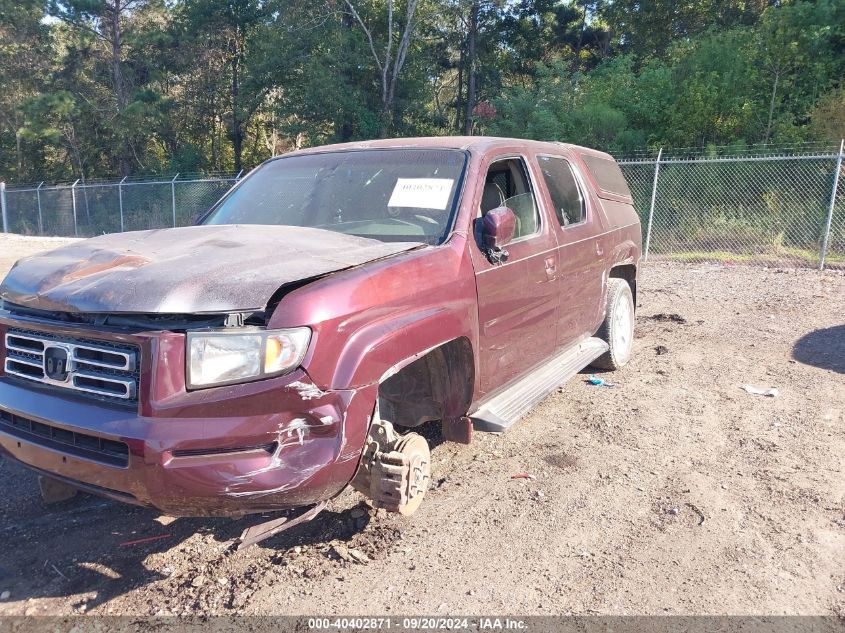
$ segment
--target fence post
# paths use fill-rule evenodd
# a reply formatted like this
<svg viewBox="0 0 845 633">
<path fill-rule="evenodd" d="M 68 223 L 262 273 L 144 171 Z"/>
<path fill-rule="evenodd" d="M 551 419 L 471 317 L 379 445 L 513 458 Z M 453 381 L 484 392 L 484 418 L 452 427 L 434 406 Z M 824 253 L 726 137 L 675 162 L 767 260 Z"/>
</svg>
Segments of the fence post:
<svg viewBox="0 0 845 633">
<path fill-rule="evenodd" d="M 828 213 L 826 221 L 826 225 L 820 257 L 819 270 L 823 270 L 829 242 L 829 239 L 838 190 L 838 186 L 843 159 L 843 153 L 845 153 L 845 139 L 843 139 L 840 145 L 839 152 L 837 157 L 836 168 Z"/>
<path fill-rule="evenodd" d="M 118 183 L 119 195 L 119 204 L 120 222 L 121 232 L 124 232 L 125 228 L 124 221 L 124 210 L 123 205 L 122 186 L 125 181 L 127 177 L 125 175 L 122 180 Z"/>
<path fill-rule="evenodd" d="M 42 209 L 40 191 L 44 183 L 43 180 L 36 189 L 37 203 L 38 213 L 39 231 L 39 235 L 44 235 L 43 222 Z"/>
<path fill-rule="evenodd" d="M 649 253 L 653 222 L 653 218 L 656 199 L 656 195 L 658 182 L 658 178 L 662 153 L 662 148 L 660 148 L 655 164 L 655 170 L 653 182 L 653 187 L 648 220 L 646 240 L 644 252 L 644 261 L 647 261 Z"/>
<path fill-rule="evenodd" d="M 72 205 L 74 225 L 74 236 L 78 238 L 78 228 L 77 211 L 76 190 L 76 186 L 80 180 L 78 179 L 71 185 L 72 199 Z"/>
<path fill-rule="evenodd" d="M 179 176 L 178 172 L 171 182 L 172 204 L 173 227 L 175 228 L 177 226 L 176 213 L 176 206 L 175 185 L 176 181 Z"/>
<path fill-rule="evenodd" d="M 8 233 L 8 219 L 6 197 L 6 183 L 1 181 L 0 182 L 0 215 L 2 215 L 2 228 L 4 233 Z"/>
</svg>

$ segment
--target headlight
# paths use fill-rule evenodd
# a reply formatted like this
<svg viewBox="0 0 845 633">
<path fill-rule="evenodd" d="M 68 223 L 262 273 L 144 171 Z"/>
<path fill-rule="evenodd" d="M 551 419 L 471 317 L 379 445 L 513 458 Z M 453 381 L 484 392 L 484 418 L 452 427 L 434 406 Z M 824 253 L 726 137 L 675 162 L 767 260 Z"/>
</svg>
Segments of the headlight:
<svg viewBox="0 0 845 633">
<path fill-rule="evenodd" d="M 187 379 L 188 389 L 245 382 L 261 378 L 279 375 L 292 371 L 301 363 L 309 344 L 311 333 L 309 328 L 302 327 L 281 330 L 227 331 L 207 331 L 187 332 Z"/>
</svg>

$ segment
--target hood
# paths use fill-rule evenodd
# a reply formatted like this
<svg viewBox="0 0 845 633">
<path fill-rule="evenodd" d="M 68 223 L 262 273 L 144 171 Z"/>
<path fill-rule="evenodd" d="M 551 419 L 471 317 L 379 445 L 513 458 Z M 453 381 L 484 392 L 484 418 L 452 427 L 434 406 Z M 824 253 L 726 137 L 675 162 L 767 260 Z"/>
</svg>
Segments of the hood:
<svg viewBox="0 0 845 633">
<path fill-rule="evenodd" d="M 36 309 L 86 313 L 139 313 L 182 314 L 221 313 L 264 309 L 276 290 L 288 283 L 314 278 L 422 246 L 419 242 L 389 243 L 312 228 L 258 225 L 221 225 L 217 226 L 199 226 L 104 235 L 20 260 L 10 271 L 0 286 L 0 298 L 11 303 Z"/>
</svg>

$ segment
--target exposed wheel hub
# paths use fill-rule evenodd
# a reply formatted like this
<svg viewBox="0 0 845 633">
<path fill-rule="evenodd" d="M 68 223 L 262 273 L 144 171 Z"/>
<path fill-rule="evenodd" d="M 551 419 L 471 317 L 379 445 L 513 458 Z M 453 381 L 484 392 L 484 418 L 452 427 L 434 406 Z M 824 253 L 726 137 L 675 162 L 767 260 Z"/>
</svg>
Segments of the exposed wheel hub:
<svg viewBox="0 0 845 633">
<path fill-rule="evenodd" d="M 430 452 L 427 441 L 415 432 L 400 436 L 396 434 L 390 422 L 376 420 L 373 425 L 365 454 L 358 472 L 352 483 L 353 487 L 369 498 L 373 506 L 406 515 L 412 514 L 419 507 L 430 484 L 431 476 L 431 465 Z"/>
</svg>

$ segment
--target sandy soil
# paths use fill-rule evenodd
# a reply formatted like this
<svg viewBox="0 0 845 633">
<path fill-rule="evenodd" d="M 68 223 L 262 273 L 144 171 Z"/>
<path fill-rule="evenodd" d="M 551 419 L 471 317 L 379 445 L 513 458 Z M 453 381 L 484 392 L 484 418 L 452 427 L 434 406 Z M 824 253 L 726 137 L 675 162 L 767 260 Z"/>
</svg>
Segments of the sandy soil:
<svg viewBox="0 0 845 633">
<path fill-rule="evenodd" d="M 177 520 L 85 495 L 46 509 L 40 502 L 35 476 L 7 460 L 0 460 L 0 536 L 0 592 L 10 592 L 0 604 L 0 614 L 162 614 L 166 613 L 339 614 L 845 614 L 845 277 L 842 273 L 650 263 L 642 271 L 634 360 L 623 372 L 605 375 L 616 387 L 591 387 L 583 374 L 552 395 L 504 436 L 478 434 L 470 447 L 442 444 L 434 447 L 434 483 L 418 514 L 408 519 L 371 513 L 354 492 L 346 491 L 315 521 L 242 552 L 226 553 L 220 546 L 254 520 Z M 0 238 L 0 265 L 56 242 Z M 747 394 L 742 384 L 779 388 L 775 398 Z M 121 544 L 145 537 L 161 538 L 134 545 Z M 534 480 L 511 479 L 516 473 L 531 473 Z M 347 551 L 365 554 L 357 563 Z"/>
<path fill-rule="evenodd" d="M 4 275 L 18 259 L 39 252 L 52 249 L 76 241 L 74 239 L 51 237 L 30 237 L 0 233 L 0 274 Z"/>
</svg>

